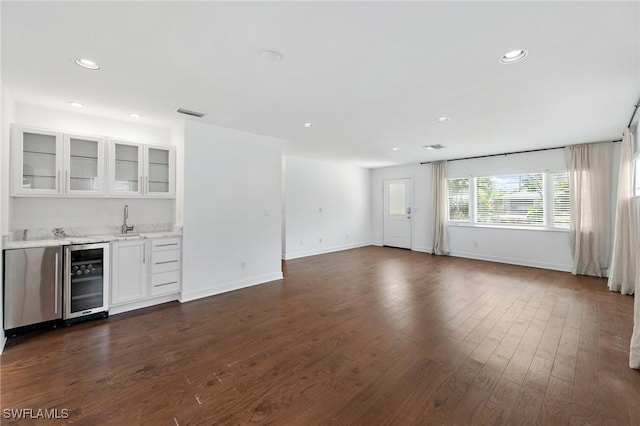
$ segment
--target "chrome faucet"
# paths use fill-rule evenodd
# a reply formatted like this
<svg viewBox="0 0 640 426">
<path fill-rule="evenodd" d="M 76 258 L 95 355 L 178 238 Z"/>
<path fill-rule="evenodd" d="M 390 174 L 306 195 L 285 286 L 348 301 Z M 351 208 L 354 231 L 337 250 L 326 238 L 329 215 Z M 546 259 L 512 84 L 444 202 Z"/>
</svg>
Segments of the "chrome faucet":
<svg viewBox="0 0 640 426">
<path fill-rule="evenodd" d="M 122 234 L 127 234 L 128 231 L 132 231 L 134 230 L 134 226 L 127 226 L 128 210 L 128 205 L 125 205 L 124 207 L 123 220 L 123 224 L 121 230 L 122 230 Z"/>
</svg>

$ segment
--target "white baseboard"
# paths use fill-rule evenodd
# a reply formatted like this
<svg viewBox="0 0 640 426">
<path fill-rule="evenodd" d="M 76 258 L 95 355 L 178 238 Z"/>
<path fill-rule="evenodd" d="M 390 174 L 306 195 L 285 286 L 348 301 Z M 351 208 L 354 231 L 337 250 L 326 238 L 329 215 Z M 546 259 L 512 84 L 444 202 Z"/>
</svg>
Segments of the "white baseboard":
<svg viewBox="0 0 640 426">
<path fill-rule="evenodd" d="M 289 260 L 301 258 L 311 256 L 323 254 L 345 250 L 363 247 L 372 245 L 372 242 L 361 242 L 363 243 L 358 243 L 342 245 L 329 247 L 316 250 L 313 250 L 288 254 L 286 255 L 285 260 Z"/>
<path fill-rule="evenodd" d="M 567 265 L 533 261 L 525 259 L 500 257 L 475 253 L 452 251 L 449 256 L 466 258 L 501 263 L 523 266 L 534 267 L 538 268 L 568 272 L 572 271 L 572 265 Z"/>
<path fill-rule="evenodd" d="M 422 252 L 426 253 L 430 253 L 432 252 L 432 248 L 428 247 L 412 247 L 412 251 Z"/>
<path fill-rule="evenodd" d="M 179 300 L 179 293 L 172 293 L 174 294 L 165 295 L 144 300 L 111 307 L 109 309 L 109 315 L 116 315 L 138 309 L 140 309 L 168 302 L 173 301 Z"/>
<path fill-rule="evenodd" d="M 428 247 L 418 246 L 414 246 L 410 249 L 413 251 L 423 252 L 427 253 L 431 253 L 432 249 L 433 248 Z M 379 241 L 375 241 L 370 244 L 370 245 L 379 246 L 384 246 L 383 242 Z"/>
<path fill-rule="evenodd" d="M 182 294 L 179 300 L 183 303 L 227 292 L 236 290 L 277 280 L 282 279 L 283 275 L 281 271 L 279 272 L 273 273 L 227 283 L 210 288 L 195 291 Z"/>
</svg>

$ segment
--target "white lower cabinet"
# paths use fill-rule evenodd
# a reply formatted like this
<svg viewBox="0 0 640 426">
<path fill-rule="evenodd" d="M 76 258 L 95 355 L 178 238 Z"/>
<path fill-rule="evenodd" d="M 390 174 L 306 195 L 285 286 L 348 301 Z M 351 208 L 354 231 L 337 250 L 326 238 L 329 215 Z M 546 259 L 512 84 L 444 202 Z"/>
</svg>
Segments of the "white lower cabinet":
<svg viewBox="0 0 640 426">
<path fill-rule="evenodd" d="M 111 283 L 111 306 L 116 307 L 112 310 L 117 313 L 178 299 L 177 295 L 181 290 L 181 237 L 166 237 L 149 239 L 131 240 L 112 242 L 111 251 L 112 260 Z"/>
<path fill-rule="evenodd" d="M 181 239 L 179 238 L 160 238 L 151 240 L 150 280 L 150 291 L 152 296 L 179 292 L 181 288 L 180 282 L 181 272 Z"/>
<path fill-rule="evenodd" d="M 148 297 L 148 289 L 147 280 L 148 272 L 146 240 L 128 240 L 126 241 L 112 242 L 111 251 L 112 260 L 111 283 L 111 304 L 114 305 L 138 301 Z"/>
</svg>

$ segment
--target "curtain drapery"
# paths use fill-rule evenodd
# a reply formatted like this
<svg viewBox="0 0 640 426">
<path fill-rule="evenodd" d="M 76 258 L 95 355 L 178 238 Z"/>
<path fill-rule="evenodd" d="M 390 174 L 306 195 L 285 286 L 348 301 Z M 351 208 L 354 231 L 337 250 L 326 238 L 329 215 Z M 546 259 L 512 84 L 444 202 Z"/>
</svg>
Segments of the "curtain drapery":
<svg viewBox="0 0 640 426">
<path fill-rule="evenodd" d="M 633 303 L 633 333 L 631 336 L 631 343 L 629 346 L 629 367 L 640 369 L 640 266 L 636 270 L 636 290 Z M 640 265 L 640 250 L 636 250 L 636 265 Z M 638 216 L 636 214 L 636 229 L 640 229 L 640 224 L 638 220 Z M 640 203 L 636 204 L 636 209 L 640 209 Z"/>
<path fill-rule="evenodd" d="M 636 264 L 635 278 L 634 325 L 630 346 L 630 355 L 629 364 L 631 368 L 640 369 L 640 250 L 636 250 L 635 264 Z M 640 230 L 640 198 L 636 197 L 634 200 L 635 216 L 635 229 Z M 640 243 L 640 241 L 636 239 L 636 243 Z"/>
<path fill-rule="evenodd" d="M 448 203 L 447 182 L 446 161 L 437 161 L 432 164 L 432 188 L 434 211 L 433 236 L 434 234 L 432 254 L 437 255 L 444 255 L 449 254 L 448 227 L 447 228 L 448 216 Z"/>
<path fill-rule="evenodd" d="M 571 206 L 570 240 L 574 263 L 572 274 L 591 275 L 601 277 L 605 274 L 608 267 L 610 247 L 611 171 L 611 162 L 612 142 L 569 146 L 566 149 L 569 178 Z"/>
<path fill-rule="evenodd" d="M 608 284 L 609 289 L 624 294 L 633 294 L 635 290 L 636 256 L 636 238 L 633 192 L 633 133 L 627 128 L 624 134 L 621 149 L 618 183 L 616 216 L 614 232 L 614 240 Z"/>
</svg>

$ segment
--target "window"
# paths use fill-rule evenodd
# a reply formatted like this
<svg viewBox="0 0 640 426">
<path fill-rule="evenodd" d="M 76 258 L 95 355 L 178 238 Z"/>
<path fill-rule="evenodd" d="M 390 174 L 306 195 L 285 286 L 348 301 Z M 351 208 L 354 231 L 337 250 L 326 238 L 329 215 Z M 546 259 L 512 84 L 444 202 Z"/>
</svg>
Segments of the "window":
<svg viewBox="0 0 640 426">
<path fill-rule="evenodd" d="M 570 196 L 568 172 L 552 174 L 553 188 L 553 209 L 552 222 L 553 226 L 561 228 L 569 228 L 570 222 Z"/>
<path fill-rule="evenodd" d="M 476 196 L 476 222 L 483 224 L 495 224 L 544 225 L 543 200 L 543 174 L 510 175 L 477 178 L 475 182 Z"/>
<path fill-rule="evenodd" d="M 404 215 L 406 202 L 405 197 L 406 193 L 404 184 L 395 184 L 391 183 L 389 186 L 389 214 L 394 215 Z"/>
<path fill-rule="evenodd" d="M 533 173 L 448 179 L 449 222 L 457 223 L 466 222 L 472 225 L 502 226 L 507 227 L 520 226 L 568 229 L 570 222 L 570 198 L 568 172 L 560 173 Z"/>
<path fill-rule="evenodd" d="M 469 202 L 470 198 L 469 193 L 469 178 L 458 178 L 456 179 L 448 179 L 449 220 L 461 222 L 463 221 L 467 222 L 470 220 L 469 209 L 470 204 Z"/>
</svg>

